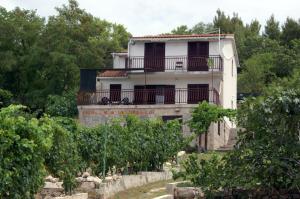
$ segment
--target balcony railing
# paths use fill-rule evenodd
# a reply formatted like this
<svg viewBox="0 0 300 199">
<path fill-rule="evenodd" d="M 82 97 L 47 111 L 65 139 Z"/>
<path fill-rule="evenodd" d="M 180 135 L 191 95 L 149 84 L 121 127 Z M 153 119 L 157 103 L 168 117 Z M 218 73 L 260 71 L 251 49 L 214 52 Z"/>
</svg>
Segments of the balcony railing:
<svg viewBox="0 0 300 199">
<path fill-rule="evenodd" d="M 191 89 L 166 89 L 143 89 L 121 90 L 103 90 L 95 92 L 79 92 L 77 98 L 77 104 L 80 105 L 131 105 L 156 104 L 196 104 L 200 102 L 205 101 L 216 104 L 220 104 L 219 100 L 219 96 L 218 92 L 214 89 L 201 88 Z"/>
<path fill-rule="evenodd" d="M 126 68 L 130 70 L 143 70 L 147 72 L 162 72 L 167 70 L 182 71 L 223 71 L 223 61 L 221 56 L 217 55 L 211 55 L 207 57 L 199 57 L 177 56 L 155 57 L 150 58 L 141 56 L 131 57 L 128 58 Z"/>
</svg>

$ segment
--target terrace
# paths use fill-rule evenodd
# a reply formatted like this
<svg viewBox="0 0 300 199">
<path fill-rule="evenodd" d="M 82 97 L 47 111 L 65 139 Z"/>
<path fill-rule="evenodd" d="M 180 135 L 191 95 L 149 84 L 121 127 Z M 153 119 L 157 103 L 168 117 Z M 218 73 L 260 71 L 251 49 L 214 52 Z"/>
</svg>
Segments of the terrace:
<svg viewBox="0 0 300 199">
<path fill-rule="evenodd" d="M 219 104 L 219 93 L 215 89 L 201 88 L 172 88 L 161 88 L 151 89 L 146 87 L 144 88 L 139 88 L 123 90 L 119 89 L 114 89 L 104 90 L 93 92 L 79 92 L 77 98 L 77 104 L 80 105 L 139 105 L 143 105 L 150 104 L 148 105 L 163 104 L 196 104 L 200 102 L 205 101 L 215 104 Z"/>
</svg>

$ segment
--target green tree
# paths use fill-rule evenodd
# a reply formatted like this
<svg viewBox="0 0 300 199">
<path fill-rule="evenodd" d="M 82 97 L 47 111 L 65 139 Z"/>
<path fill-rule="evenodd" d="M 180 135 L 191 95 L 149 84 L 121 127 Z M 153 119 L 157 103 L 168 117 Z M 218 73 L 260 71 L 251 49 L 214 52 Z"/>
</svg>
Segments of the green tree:
<svg viewBox="0 0 300 199">
<path fill-rule="evenodd" d="M 300 23 L 295 20 L 291 18 L 287 18 L 283 26 L 282 25 L 282 30 L 281 39 L 284 44 L 288 45 L 290 41 L 294 40 L 295 39 L 300 39 Z"/>
<path fill-rule="evenodd" d="M 177 34 L 181 35 L 186 34 L 191 34 L 191 30 L 187 27 L 189 26 L 184 25 L 180 25 L 182 26 L 179 26 L 171 31 L 172 34 Z"/>
<path fill-rule="evenodd" d="M 272 53 L 265 53 L 261 54 L 258 54 L 254 55 L 246 61 L 242 72 L 238 77 L 239 92 L 240 91 L 250 93 L 257 93 L 257 94 L 262 92 L 266 85 L 270 84 L 275 77 L 275 75 L 271 70 L 275 62 L 275 55 Z"/>
<path fill-rule="evenodd" d="M 224 109 L 218 106 L 213 104 L 209 104 L 208 102 L 204 101 L 194 108 L 192 112 L 192 116 L 188 123 L 190 128 L 199 136 L 204 133 L 205 133 L 205 150 L 207 150 L 207 136 L 210 125 L 215 122 L 221 121 L 226 117 L 230 119 L 233 119 L 235 115 L 235 111 L 230 109 Z"/>
<path fill-rule="evenodd" d="M 275 20 L 275 19 L 274 15 L 270 15 L 272 16 L 267 20 L 265 27 L 264 35 L 269 38 L 271 39 L 278 40 L 280 39 L 281 34 L 280 25 L 279 27 L 279 22 Z"/>
</svg>

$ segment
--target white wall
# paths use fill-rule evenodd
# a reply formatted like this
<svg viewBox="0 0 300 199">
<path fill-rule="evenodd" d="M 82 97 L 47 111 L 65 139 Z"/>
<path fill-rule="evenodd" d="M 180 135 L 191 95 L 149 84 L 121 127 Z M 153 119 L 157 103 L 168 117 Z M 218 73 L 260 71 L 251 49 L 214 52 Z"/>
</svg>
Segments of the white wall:
<svg viewBox="0 0 300 199">
<path fill-rule="evenodd" d="M 126 57 L 124 56 L 114 55 L 113 60 L 113 68 L 118 69 L 126 68 L 125 67 Z"/>
<path fill-rule="evenodd" d="M 187 89 L 187 84 L 208 84 L 210 89 L 212 86 L 211 76 L 207 75 L 200 78 L 198 75 L 180 75 L 169 73 L 168 72 L 169 76 L 163 76 L 155 74 L 150 74 L 146 75 L 146 85 L 175 85 L 175 89 Z M 145 85 L 145 74 L 133 74 L 126 78 L 122 78 L 98 79 L 101 81 L 97 81 L 97 91 L 100 91 L 101 94 L 98 93 L 98 98 L 97 96 L 98 101 L 103 97 L 108 97 L 109 99 L 109 94 L 108 90 L 110 89 L 110 84 L 121 84 L 123 92 L 121 98 L 128 97 L 131 102 L 134 97 L 132 91 L 135 85 Z M 219 92 L 221 84 L 221 78 L 216 76 L 213 82 L 214 86 Z M 175 96 L 175 101 L 180 101 L 179 98 L 188 94 L 183 91 L 184 93 L 181 95 L 177 92 Z M 213 97 L 211 91 L 210 94 L 210 101 Z M 102 90 L 106 91 L 101 93 L 101 89 Z"/>
<path fill-rule="evenodd" d="M 165 56 L 167 57 L 171 57 L 173 58 L 168 58 L 165 60 L 166 68 L 173 68 L 176 64 L 176 62 L 183 62 L 183 70 L 187 70 L 187 61 L 186 57 L 188 56 L 188 41 L 167 41 L 169 42 L 165 42 Z M 143 57 L 144 55 L 144 48 L 145 42 L 138 41 L 133 44 L 129 44 L 129 56 L 132 57 Z M 209 55 L 218 55 L 219 53 L 219 42 L 217 41 L 211 41 L 209 44 Z M 143 60 L 141 60 L 138 64 L 139 68 L 143 68 Z M 133 65 L 135 64 L 133 61 Z"/>
</svg>

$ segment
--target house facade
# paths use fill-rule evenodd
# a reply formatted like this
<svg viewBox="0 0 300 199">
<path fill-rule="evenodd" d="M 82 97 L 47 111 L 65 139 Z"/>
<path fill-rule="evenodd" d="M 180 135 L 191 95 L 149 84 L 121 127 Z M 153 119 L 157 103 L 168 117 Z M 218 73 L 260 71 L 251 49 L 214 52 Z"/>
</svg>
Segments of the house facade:
<svg viewBox="0 0 300 199">
<path fill-rule="evenodd" d="M 97 70 L 81 70 L 81 80 L 80 91 L 78 94 L 78 102 L 79 118 L 80 122 L 86 125 L 95 125 L 106 121 L 112 118 L 131 114 L 135 114 L 143 118 L 148 117 L 160 117 L 164 120 L 168 120 L 178 118 L 183 121 L 183 133 L 189 135 L 190 131 L 185 122 L 190 119 L 192 110 L 199 102 L 206 101 L 220 106 L 226 108 L 236 109 L 237 87 L 237 68 L 239 63 L 235 43 L 234 36 L 230 34 L 200 34 L 198 35 L 162 35 L 154 36 L 132 37 L 129 42 L 127 52 L 112 53 L 113 59 L 113 68 Z M 228 144 L 232 136 L 232 131 L 236 125 L 228 120 L 224 119 L 224 121 L 211 125 L 209 133 L 195 141 L 195 143 L 209 150 L 217 149 Z"/>
</svg>

